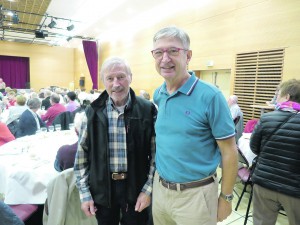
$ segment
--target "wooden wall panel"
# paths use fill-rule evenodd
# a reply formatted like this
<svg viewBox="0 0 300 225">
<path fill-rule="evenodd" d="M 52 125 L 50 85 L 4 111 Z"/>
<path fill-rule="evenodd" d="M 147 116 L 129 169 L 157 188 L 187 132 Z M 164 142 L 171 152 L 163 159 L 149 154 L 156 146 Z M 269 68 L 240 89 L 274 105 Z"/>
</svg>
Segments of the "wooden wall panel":
<svg viewBox="0 0 300 225">
<path fill-rule="evenodd" d="M 224 69 L 231 70 L 230 86 L 231 94 L 233 93 L 234 79 L 235 58 L 236 54 L 243 52 L 264 50 L 281 48 L 285 48 L 285 58 L 283 74 L 283 80 L 285 80 L 285 76 L 289 78 L 295 78 L 297 74 L 291 75 L 290 72 L 299 71 L 299 63 L 294 63 L 295 58 L 300 58 L 300 51 L 298 51 L 300 43 L 300 1 L 294 0 L 285 1 L 283 0 L 255 0 L 251 1 L 241 0 L 230 0 L 228 1 L 216 0 L 206 2 L 205 6 L 198 8 L 194 8 L 178 13 L 173 17 L 167 19 L 158 24 L 146 29 L 139 33 L 131 40 L 125 42 L 119 41 L 118 45 L 103 49 L 106 53 L 126 57 L 132 66 L 132 70 L 145 75 L 138 79 L 133 77 L 133 87 L 138 90 L 140 86 L 141 88 L 149 90 L 160 85 L 162 80 L 156 78 L 152 78 L 149 74 L 155 73 L 154 66 L 154 61 L 149 57 L 148 53 L 151 48 L 153 35 L 159 29 L 167 25 L 175 25 L 181 27 L 189 33 L 191 40 L 191 48 L 193 51 L 193 56 L 188 69 L 197 70 L 213 70 Z M 211 59 L 214 63 L 214 67 L 207 67 L 206 64 Z"/>
<path fill-rule="evenodd" d="M 156 72 L 150 50 L 152 50 L 152 39 L 155 32 L 166 25 L 175 25 L 182 28 L 190 34 L 193 56 L 188 69 L 195 70 L 216 70 L 223 69 L 231 71 L 230 82 L 230 89 L 233 94 L 235 59 L 236 54 L 244 52 L 260 51 L 281 48 L 285 50 L 285 54 L 282 80 L 297 78 L 300 65 L 297 60 L 300 56 L 300 0 L 294 0 L 208 0 L 206 1 L 197 1 L 192 5 L 150 27 L 146 28 L 130 37 L 124 32 L 122 39 L 109 43 L 100 43 L 100 53 L 99 66 L 107 57 L 115 55 L 126 58 L 131 66 L 134 77 L 132 87 L 137 91 L 145 88 L 152 96 L 153 90 L 163 82 L 162 78 Z M 77 88 L 81 74 L 85 75 L 87 91 L 92 87 L 84 56 L 80 50 L 62 49 L 58 47 L 49 47 L 49 55 L 44 54 L 46 48 L 42 46 L 25 45 L 0 42 L 0 54 L 27 56 L 35 55 L 40 57 L 33 57 L 34 61 L 31 66 L 32 86 L 37 89 L 53 82 L 61 86 L 67 86 L 72 80 Z M 206 64 L 211 59 L 214 63 L 214 67 L 207 67 Z M 99 87 L 103 88 L 102 84 L 99 80 Z M 39 78 L 41 71 L 45 72 Z M 48 77 L 55 77 L 49 81 Z M 63 73 L 63 79 L 55 79 L 62 77 Z M 42 61 L 41 57 L 45 57 Z"/>
</svg>

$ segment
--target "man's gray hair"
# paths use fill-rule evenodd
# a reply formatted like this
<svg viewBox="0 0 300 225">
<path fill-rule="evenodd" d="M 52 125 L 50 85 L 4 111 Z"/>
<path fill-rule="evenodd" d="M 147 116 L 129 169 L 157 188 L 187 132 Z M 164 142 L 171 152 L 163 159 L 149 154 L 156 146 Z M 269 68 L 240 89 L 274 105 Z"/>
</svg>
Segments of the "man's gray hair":
<svg viewBox="0 0 300 225">
<path fill-rule="evenodd" d="M 236 95 L 232 95 L 228 98 L 231 100 L 232 104 L 237 104 L 238 102 L 238 97 Z"/>
<path fill-rule="evenodd" d="M 58 94 L 56 93 L 52 93 L 51 97 L 50 98 L 51 101 L 55 103 L 59 103 L 60 102 L 60 98 Z"/>
<path fill-rule="evenodd" d="M 126 60 L 119 57 L 118 57 L 112 56 L 114 57 L 107 58 L 103 63 L 100 71 L 100 75 L 102 82 L 104 79 L 104 75 L 107 71 L 112 69 L 116 66 L 124 66 L 126 70 L 127 75 L 132 76 L 131 70 L 129 65 Z"/>
<path fill-rule="evenodd" d="M 41 105 L 41 101 L 37 98 L 31 98 L 33 99 L 29 99 L 27 103 L 28 107 L 30 108 L 28 109 L 39 109 Z"/>
<path fill-rule="evenodd" d="M 156 33 L 153 38 L 153 44 L 158 40 L 164 38 L 170 38 L 172 37 L 177 39 L 180 40 L 186 50 L 190 48 L 190 39 L 188 35 L 184 30 L 180 29 L 175 26 L 170 26 L 168 27 L 163 28 Z"/>
</svg>

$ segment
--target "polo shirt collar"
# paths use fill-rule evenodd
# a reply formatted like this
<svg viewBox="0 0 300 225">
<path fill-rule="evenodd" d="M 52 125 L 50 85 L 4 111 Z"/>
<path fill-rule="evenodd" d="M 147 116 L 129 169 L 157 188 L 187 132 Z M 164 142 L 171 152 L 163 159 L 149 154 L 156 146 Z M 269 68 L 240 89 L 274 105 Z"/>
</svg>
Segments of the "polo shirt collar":
<svg viewBox="0 0 300 225">
<path fill-rule="evenodd" d="M 178 92 L 180 92 L 186 95 L 190 95 L 194 89 L 196 85 L 199 80 L 195 75 L 196 74 L 192 71 L 188 71 L 191 76 L 190 77 L 179 89 L 172 94 L 173 95 L 174 95 Z M 164 83 L 160 91 L 160 92 L 167 93 L 166 82 L 164 82 Z"/>
</svg>

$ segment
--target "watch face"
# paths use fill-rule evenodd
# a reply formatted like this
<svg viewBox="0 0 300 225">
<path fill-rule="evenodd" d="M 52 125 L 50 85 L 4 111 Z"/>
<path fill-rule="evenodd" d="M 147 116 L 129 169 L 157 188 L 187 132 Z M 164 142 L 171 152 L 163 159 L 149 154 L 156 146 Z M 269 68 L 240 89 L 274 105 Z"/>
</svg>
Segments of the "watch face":
<svg viewBox="0 0 300 225">
<path fill-rule="evenodd" d="M 232 201 L 233 199 L 233 195 L 227 195 L 226 198 L 227 201 Z"/>
<path fill-rule="evenodd" d="M 225 195 L 222 193 L 219 195 L 224 198 L 226 201 L 231 202 L 232 201 L 234 196 L 232 195 L 234 194 L 226 195 Z"/>
</svg>

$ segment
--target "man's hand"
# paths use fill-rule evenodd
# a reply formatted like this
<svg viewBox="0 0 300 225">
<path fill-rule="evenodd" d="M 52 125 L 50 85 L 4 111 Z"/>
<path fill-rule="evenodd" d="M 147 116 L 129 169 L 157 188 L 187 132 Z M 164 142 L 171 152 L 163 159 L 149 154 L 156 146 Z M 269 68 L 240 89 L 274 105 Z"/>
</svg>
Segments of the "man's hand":
<svg viewBox="0 0 300 225">
<path fill-rule="evenodd" d="M 141 212 L 144 209 L 150 205 L 151 201 L 151 197 L 142 192 L 141 192 L 138 197 L 135 207 L 135 211 Z"/>
<path fill-rule="evenodd" d="M 84 202 L 81 204 L 81 208 L 85 214 L 86 216 L 91 217 L 89 216 L 94 216 L 96 211 L 97 211 L 97 209 L 94 205 L 94 201 L 92 200 L 90 201 Z"/>
<path fill-rule="evenodd" d="M 217 220 L 218 222 L 222 222 L 224 220 L 231 214 L 232 210 L 232 204 L 231 202 L 227 202 L 226 200 L 221 197 L 219 197 L 218 201 L 218 205 Z"/>
</svg>

